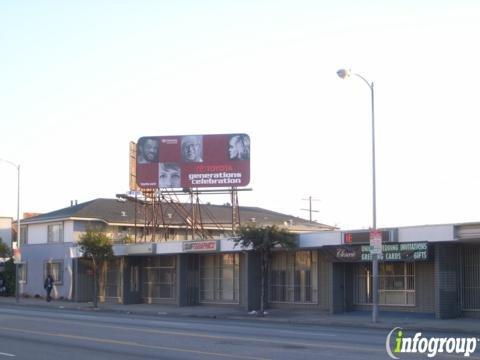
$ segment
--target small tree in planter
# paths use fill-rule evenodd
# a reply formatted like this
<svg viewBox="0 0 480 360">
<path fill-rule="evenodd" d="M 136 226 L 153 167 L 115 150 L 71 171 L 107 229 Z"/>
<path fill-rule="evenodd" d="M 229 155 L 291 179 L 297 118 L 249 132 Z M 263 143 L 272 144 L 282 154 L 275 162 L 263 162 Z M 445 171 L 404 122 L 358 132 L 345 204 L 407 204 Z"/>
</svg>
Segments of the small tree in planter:
<svg viewBox="0 0 480 360">
<path fill-rule="evenodd" d="M 94 307 L 98 308 L 98 290 L 99 268 L 104 262 L 113 257 L 113 248 L 111 239 L 103 232 L 95 230 L 89 230 L 80 236 L 80 241 L 77 243 L 84 258 L 91 259 L 93 264 L 94 278 Z"/>
<path fill-rule="evenodd" d="M 235 240 L 235 246 L 239 245 L 256 253 L 259 255 L 261 263 L 261 280 L 260 307 L 259 316 L 264 316 L 265 300 L 265 291 L 266 277 L 269 270 L 273 249 L 292 249 L 296 247 L 295 235 L 287 230 L 279 227 L 275 225 L 262 227 L 250 226 L 242 226 L 238 231 L 238 236 Z"/>
</svg>

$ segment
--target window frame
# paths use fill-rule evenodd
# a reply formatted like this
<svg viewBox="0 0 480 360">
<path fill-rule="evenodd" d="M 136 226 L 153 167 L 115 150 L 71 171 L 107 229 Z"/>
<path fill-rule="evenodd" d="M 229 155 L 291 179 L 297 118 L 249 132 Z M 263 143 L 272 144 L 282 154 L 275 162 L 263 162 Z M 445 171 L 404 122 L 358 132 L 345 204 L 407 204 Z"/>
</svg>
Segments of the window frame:
<svg viewBox="0 0 480 360">
<path fill-rule="evenodd" d="M 18 270 L 18 283 L 21 284 L 27 284 L 28 282 L 28 266 L 26 261 L 22 261 L 18 263 L 17 262 Z M 21 274 L 24 273 L 24 278 L 23 280 Z M 25 269 L 21 271 L 20 268 Z"/>
<path fill-rule="evenodd" d="M 57 222 L 53 223 L 47 224 L 47 243 L 50 244 L 55 244 L 64 243 L 64 223 L 62 222 Z M 56 227 L 54 226 L 59 226 L 60 230 L 59 231 L 59 237 L 58 241 L 53 241 L 51 237 L 51 234 L 54 234 L 53 230 L 51 233 L 51 227 Z"/>
<path fill-rule="evenodd" d="M 387 262 L 379 264 L 379 270 L 378 283 L 379 281 L 378 297 L 380 306 L 387 306 L 416 307 L 416 269 L 415 262 Z M 362 263 L 356 265 L 353 282 L 354 293 L 353 300 L 353 305 L 372 305 L 373 291 L 373 285 L 371 263 Z M 393 294 L 403 292 L 404 303 L 386 303 L 381 301 L 389 294 Z M 387 265 L 394 269 L 397 264 L 402 264 L 402 274 L 388 274 L 385 272 Z M 403 289 L 395 289 L 395 284 L 400 278 L 403 284 Z M 387 288 L 389 283 L 394 284 L 393 289 Z M 367 266 L 361 269 L 361 265 Z M 413 301 L 409 303 L 409 299 L 413 299 Z M 366 298 L 366 302 L 361 300 Z"/>
<path fill-rule="evenodd" d="M 50 260 L 44 261 L 43 270 L 43 275 L 44 280 L 49 272 L 52 275 L 54 281 L 53 284 L 55 285 L 62 286 L 64 281 L 64 260 L 57 259 L 54 259 Z M 51 270 L 49 271 L 47 269 L 50 264 L 59 264 L 59 272 L 61 275 L 61 279 L 58 279 L 58 276 L 54 276 Z"/>
<path fill-rule="evenodd" d="M 28 243 L 28 225 L 20 225 L 20 246 L 27 245 Z"/>
</svg>

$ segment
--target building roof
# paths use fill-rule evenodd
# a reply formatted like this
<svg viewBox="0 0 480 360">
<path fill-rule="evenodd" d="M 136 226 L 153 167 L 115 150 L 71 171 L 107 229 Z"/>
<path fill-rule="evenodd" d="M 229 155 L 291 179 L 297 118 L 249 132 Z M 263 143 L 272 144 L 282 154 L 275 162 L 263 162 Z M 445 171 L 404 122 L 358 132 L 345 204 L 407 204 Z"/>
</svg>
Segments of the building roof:
<svg viewBox="0 0 480 360">
<path fill-rule="evenodd" d="M 145 217 L 150 218 L 152 213 L 149 209 L 146 216 L 144 204 L 130 199 L 111 199 L 99 198 L 93 200 L 25 219 L 21 223 L 26 224 L 40 223 L 63 220 L 97 220 L 109 224 L 142 225 L 145 221 Z M 251 207 L 239 206 L 241 224 L 254 223 L 260 226 L 271 225 L 285 226 L 296 232 L 306 232 L 326 230 L 335 230 L 335 227 L 319 223 L 257 207 Z M 186 226 L 187 222 L 186 218 L 192 217 L 191 204 L 183 203 L 162 202 L 161 206 L 155 203 L 156 209 L 157 223 L 163 223 L 169 226 Z M 200 204 L 197 218 L 206 227 L 231 228 L 232 220 L 232 207 L 228 205 L 222 205 Z"/>
</svg>

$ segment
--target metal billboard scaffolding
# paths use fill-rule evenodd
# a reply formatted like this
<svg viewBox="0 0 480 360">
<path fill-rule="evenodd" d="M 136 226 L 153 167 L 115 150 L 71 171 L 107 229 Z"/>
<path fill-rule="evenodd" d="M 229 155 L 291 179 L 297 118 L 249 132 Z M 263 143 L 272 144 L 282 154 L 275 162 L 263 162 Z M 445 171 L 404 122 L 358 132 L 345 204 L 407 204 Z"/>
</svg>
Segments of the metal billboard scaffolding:
<svg viewBox="0 0 480 360">
<path fill-rule="evenodd" d="M 134 242 L 145 242 L 166 241 L 182 233 L 188 238 L 195 239 L 213 239 L 212 230 L 228 230 L 235 232 L 240 225 L 240 214 L 238 198 L 238 191 L 250 191 L 251 189 L 239 189 L 235 187 L 211 189 L 186 188 L 179 190 L 168 188 L 142 188 L 138 186 L 136 176 L 136 144 L 131 141 L 130 146 L 129 180 L 130 190 L 129 194 L 121 194 L 116 196 L 135 202 L 135 225 Z M 231 226 L 227 227 L 216 219 L 209 207 L 201 205 L 200 198 L 202 194 L 214 195 L 219 194 L 230 196 L 232 209 L 231 216 Z M 180 197 L 188 197 L 188 200 L 181 201 Z"/>
</svg>

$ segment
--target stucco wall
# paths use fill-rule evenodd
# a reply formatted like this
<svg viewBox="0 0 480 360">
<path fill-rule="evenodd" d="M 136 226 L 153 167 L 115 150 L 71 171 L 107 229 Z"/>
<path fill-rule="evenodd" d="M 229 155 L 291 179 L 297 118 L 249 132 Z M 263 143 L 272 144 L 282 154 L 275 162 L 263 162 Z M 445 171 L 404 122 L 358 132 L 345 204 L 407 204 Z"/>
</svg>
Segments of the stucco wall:
<svg viewBox="0 0 480 360">
<path fill-rule="evenodd" d="M 70 257 L 70 251 L 71 243 L 62 243 L 58 244 L 49 244 L 33 245 L 29 244 L 22 247 L 22 261 L 26 263 L 27 269 L 27 282 L 21 286 L 21 293 L 31 296 L 40 295 L 45 297 L 45 291 L 43 287 L 45 267 L 45 263 L 49 261 L 63 261 L 63 284 L 55 285 L 52 294 L 52 298 L 71 298 L 72 290 L 72 261 Z"/>
</svg>

